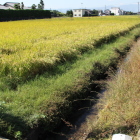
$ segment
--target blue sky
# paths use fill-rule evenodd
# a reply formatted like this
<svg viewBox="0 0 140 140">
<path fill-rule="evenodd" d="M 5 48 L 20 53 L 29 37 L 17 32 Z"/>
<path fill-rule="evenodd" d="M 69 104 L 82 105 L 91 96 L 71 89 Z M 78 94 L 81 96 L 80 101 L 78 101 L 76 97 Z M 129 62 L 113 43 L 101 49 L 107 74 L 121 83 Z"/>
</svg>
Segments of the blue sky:
<svg viewBox="0 0 140 140">
<path fill-rule="evenodd" d="M 98 9 L 102 7 L 102 8 L 106 6 L 107 10 L 108 9 L 113 6 L 114 7 L 120 7 L 120 8 L 126 5 L 129 5 L 128 11 L 130 7 L 131 9 L 131 4 L 133 7 L 133 11 L 137 11 L 138 7 L 138 0 L 68 0 L 70 1 L 62 0 L 44 0 L 45 5 L 45 9 L 68 9 L 85 8 Z M 21 2 L 19 3 L 23 2 L 25 6 L 31 6 L 32 4 L 36 4 L 36 5 L 41 1 L 39 0 L 0 0 L 0 4 L 4 4 L 6 2 Z"/>
</svg>

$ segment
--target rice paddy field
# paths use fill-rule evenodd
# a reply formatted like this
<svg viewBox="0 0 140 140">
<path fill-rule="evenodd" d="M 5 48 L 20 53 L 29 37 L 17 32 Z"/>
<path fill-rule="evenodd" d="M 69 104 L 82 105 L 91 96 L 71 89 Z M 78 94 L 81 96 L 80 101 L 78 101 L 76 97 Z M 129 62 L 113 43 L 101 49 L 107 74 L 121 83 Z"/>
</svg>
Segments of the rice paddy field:
<svg viewBox="0 0 140 140">
<path fill-rule="evenodd" d="M 98 62 L 106 65 L 103 67 L 108 67 L 110 63 L 118 58 L 114 50 L 116 48 L 121 50 L 130 44 L 135 37 L 139 35 L 140 29 L 138 28 L 140 24 L 140 18 L 137 16 L 112 16 L 108 17 L 75 18 L 60 18 L 52 19 L 32 20 L 28 20 L 4 22 L 0 22 L 0 44 L 0 135 L 10 137 L 8 138 L 20 139 L 26 136 L 33 128 L 44 127 L 44 131 L 53 128 L 58 122 L 56 116 L 60 118 L 65 115 L 66 110 L 71 110 L 71 106 L 72 100 L 79 97 L 79 95 L 88 84 L 90 78 L 88 73 L 92 71 L 94 62 Z M 124 36 L 121 40 L 121 44 L 115 43 L 109 47 L 102 45 L 122 35 Z M 131 30 L 135 29 L 135 31 Z M 127 33 L 131 32 L 131 34 Z"/>
<path fill-rule="evenodd" d="M 114 36 L 131 29 L 132 28 L 139 24 L 139 18 L 136 16 L 132 17 L 114 17 L 82 18 L 69 18 L 37 20 L 21 21 L 5 22 L 1 22 L 0 25 L 2 27 L 0 30 L 1 34 L 0 39 L 0 75 L 5 76 L 12 80 L 14 79 L 24 81 L 31 77 L 33 77 L 42 71 L 43 71 L 56 64 L 55 63 L 63 60 L 66 61 L 78 55 L 83 51 L 89 49 L 93 49 L 95 43 L 105 38 L 110 38 L 108 37 Z"/>
</svg>

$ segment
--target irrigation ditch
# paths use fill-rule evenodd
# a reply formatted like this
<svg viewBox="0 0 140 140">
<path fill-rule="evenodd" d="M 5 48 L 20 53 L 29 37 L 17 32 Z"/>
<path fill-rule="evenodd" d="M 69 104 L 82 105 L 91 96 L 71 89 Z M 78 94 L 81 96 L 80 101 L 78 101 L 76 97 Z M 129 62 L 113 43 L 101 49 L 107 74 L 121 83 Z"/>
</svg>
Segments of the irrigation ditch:
<svg viewBox="0 0 140 140">
<path fill-rule="evenodd" d="M 105 81 L 107 77 L 103 77 L 105 78 L 102 80 L 95 81 L 89 85 L 91 86 L 87 88 L 86 93 L 84 93 L 85 97 L 77 100 L 73 101 L 73 105 L 71 113 L 65 118 L 66 119 L 61 118 L 61 123 L 52 131 L 51 131 L 44 133 L 41 134 L 39 129 L 35 130 L 34 129 L 27 138 L 27 140 L 72 140 L 79 140 L 79 136 L 80 138 L 82 137 L 85 139 L 88 135 L 89 132 L 85 130 L 87 124 L 86 123 L 86 119 L 91 116 L 93 117 L 94 114 L 94 117 L 97 113 L 97 110 L 95 106 L 94 106 L 97 102 L 100 97 L 100 93 L 101 95 L 105 90 Z"/>
<path fill-rule="evenodd" d="M 62 122 L 60 126 L 56 129 L 48 134 L 48 135 L 45 140 L 79 140 L 85 140 L 87 137 L 89 133 L 88 127 L 87 124 L 87 119 L 90 119 L 92 116 L 92 121 L 95 116 L 95 120 L 96 118 L 97 112 L 96 103 L 99 98 L 98 94 L 104 94 L 102 93 L 106 90 L 104 89 L 103 88 L 104 83 L 102 86 L 102 91 L 100 88 L 101 85 L 94 88 L 96 91 L 92 91 L 90 92 L 94 94 L 89 94 L 91 95 L 86 98 L 88 99 L 83 99 L 82 104 L 81 104 L 76 108 L 71 116 L 66 120 L 62 120 Z"/>
<path fill-rule="evenodd" d="M 96 104 L 100 98 L 106 90 L 106 80 L 109 80 L 110 77 L 109 76 L 106 72 L 105 74 L 99 76 L 103 77 L 97 81 L 94 81 L 91 85 L 90 91 L 88 91 L 88 97 L 85 99 L 77 100 L 76 109 L 75 107 L 71 115 L 65 120 L 62 119 L 61 125 L 58 127 L 53 131 L 49 133 L 47 133 L 45 140 L 85 140 L 88 138 L 90 132 L 88 129 L 88 125 L 87 121 L 96 121 L 96 116 L 98 112 L 97 107 L 96 109 Z M 131 53 L 127 54 L 127 52 L 126 52 L 122 54 L 124 55 L 120 55 L 119 61 L 117 62 L 124 63 L 129 59 L 131 58 Z M 140 44 L 140 38 L 138 38 L 137 41 L 133 42 L 132 48 L 136 46 L 138 45 L 136 44 Z M 119 74 L 120 70 L 119 67 L 112 68 L 116 74 Z"/>
<path fill-rule="evenodd" d="M 98 80 L 91 83 L 90 86 L 91 86 L 89 91 L 87 91 L 87 96 L 85 99 L 81 99 L 74 101 L 76 102 L 75 104 L 72 112 L 66 120 L 62 119 L 61 124 L 60 126 L 55 129 L 54 130 L 54 131 L 47 133 L 45 140 L 83 140 L 87 139 L 88 135 L 90 132 L 88 128 L 88 123 L 86 122 L 92 120 L 96 120 L 96 116 L 98 112 L 96 105 L 96 104 L 100 98 L 106 90 L 106 81 L 110 78 L 108 74 L 109 74 L 107 70 L 106 72 L 101 74 L 99 79 Z M 122 54 L 124 55 L 120 55 L 120 57 L 118 60 L 118 62 L 122 62 L 125 57 L 126 53 Z M 112 70 L 117 72 L 118 71 L 117 66 L 115 67 L 110 67 Z"/>
<path fill-rule="evenodd" d="M 92 117 L 92 121 L 94 117 L 96 120 L 97 111 L 96 104 L 100 98 L 103 94 L 106 89 L 106 81 L 110 79 L 110 70 L 117 73 L 118 70 L 119 72 L 119 69 L 118 64 L 119 66 L 122 62 L 127 61 L 128 58 L 129 60 L 130 55 L 126 57 L 126 56 L 130 49 L 132 47 L 138 42 L 136 41 L 131 44 L 127 45 L 123 50 L 115 50 L 117 54 L 118 53 L 119 54 L 117 59 L 115 59 L 115 63 L 110 63 L 109 67 L 104 69 L 104 66 L 98 62 L 94 64 L 94 68 L 95 66 L 97 70 L 103 69 L 105 70 L 101 72 L 103 73 L 96 73 L 96 81 L 92 76 L 95 74 L 90 75 L 90 83 L 88 87 L 84 88 L 83 93 L 84 91 L 84 95 L 83 98 L 79 98 L 78 100 L 74 100 L 72 104 L 72 110 L 71 112 L 65 119 L 61 118 L 61 122 L 59 126 L 52 131 L 44 133 L 42 136 L 39 132 L 37 136 L 37 134 L 35 130 L 34 133 L 28 137 L 28 139 L 32 139 L 35 135 L 38 137 L 34 137 L 34 140 L 61 140 L 85 140 L 88 136 L 89 132 L 87 124 L 87 119 L 91 119 Z M 137 37 L 138 37 L 137 35 L 136 39 L 137 41 Z"/>
</svg>

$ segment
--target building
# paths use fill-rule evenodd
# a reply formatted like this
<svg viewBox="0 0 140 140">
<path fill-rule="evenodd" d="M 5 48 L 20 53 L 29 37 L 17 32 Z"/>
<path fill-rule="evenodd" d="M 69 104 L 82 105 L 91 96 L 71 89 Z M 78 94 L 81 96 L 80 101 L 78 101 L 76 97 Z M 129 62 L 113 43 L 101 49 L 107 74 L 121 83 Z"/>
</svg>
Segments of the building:
<svg viewBox="0 0 140 140">
<path fill-rule="evenodd" d="M 7 2 L 3 5 L 0 5 L 0 9 L 5 9 L 3 10 L 10 9 L 15 9 L 14 6 L 15 4 L 19 4 L 21 3 L 13 2 Z"/>
<path fill-rule="evenodd" d="M 111 11 L 108 9 L 107 8 L 104 12 L 105 15 L 110 15 Z"/>
<path fill-rule="evenodd" d="M 25 5 L 23 9 L 27 10 L 28 9 L 32 9 L 32 7 L 27 7 Z"/>
<path fill-rule="evenodd" d="M 10 9 L 15 9 L 14 6 L 15 4 L 19 4 L 20 6 L 20 3 L 16 2 L 7 2 L 3 5 L 0 5 L 0 9 L 5 9 L 3 10 Z M 31 9 L 31 7 L 28 7 L 24 6 L 24 9 Z"/>
<path fill-rule="evenodd" d="M 82 17 L 86 15 L 87 16 L 91 14 L 92 14 L 92 10 L 86 9 L 73 9 L 73 17 Z"/>
<path fill-rule="evenodd" d="M 0 5 L 0 9 L 5 9 L 3 10 L 9 9 L 9 8 L 2 5 Z"/>
<path fill-rule="evenodd" d="M 103 12 L 102 10 L 98 10 L 98 16 L 102 16 L 109 15 L 112 13 L 114 13 L 114 15 L 124 15 L 125 13 L 126 12 L 122 10 L 118 7 L 113 7 L 109 10 L 110 9 L 107 9 Z M 93 10 L 87 9 L 73 9 L 73 17 L 78 17 L 89 16 L 93 15 Z"/>
<path fill-rule="evenodd" d="M 125 11 L 121 9 L 122 15 L 125 15 L 126 12 Z"/>
<path fill-rule="evenodd" d="M 98 10 L 98 16 L 102 16 L 103 15 L 103 11 L 102 10 Z"/>
<path fill-rule="evenodd" d="M 20 3 L 16 2 L 7 2 L 3 5 L 6 7 L 10 9 L 15 9 L 14 6 L 15 4 L 19 4 L 20 6 Z"/>
<path fill-rule="evenodd" d="M 123 15 L 123 10 L 122 10 L 118 7 L 112 7 L 110 11 L 112 11 L 110 12 L 115 14 L 113 15 Z"/>
</svg>

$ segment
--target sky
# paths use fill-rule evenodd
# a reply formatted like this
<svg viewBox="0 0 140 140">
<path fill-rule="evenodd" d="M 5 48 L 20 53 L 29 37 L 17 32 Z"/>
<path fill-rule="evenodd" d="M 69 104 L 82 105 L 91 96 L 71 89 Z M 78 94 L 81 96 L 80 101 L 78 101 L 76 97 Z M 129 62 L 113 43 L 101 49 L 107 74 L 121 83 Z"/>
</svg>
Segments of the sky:
<svg viewBox="0 0 140 140">
<path fill-rule="evenodd" d="M 45 4 L 45 9 L 51 10 L 58 9 L 76 9 L 81 8 L 94 9 L 94 8 L 98 10 L 106 7 L 106 9 L 110 9 L 112 7 L 120 7 L 122 9 L 121 7 L 123 7 L 127 8 L 122 10 L 128 10 L 129 12 L 129 9 L 134 12 L 137 12 L 138 10 L 138 0 L 68 0 L 70 1 L 62 0 L 43 0 Z M 40 2 L 40 0 L 0 0 L 0 4 L 4 4 L 6 2 L 19 2 L 19 3 L 23 2 L 25 6 L 32 6 L 30 5 L 34 4 L 38 5 Z M 126 7 L 128 4 L 128 8 Z"/>
</svg>

